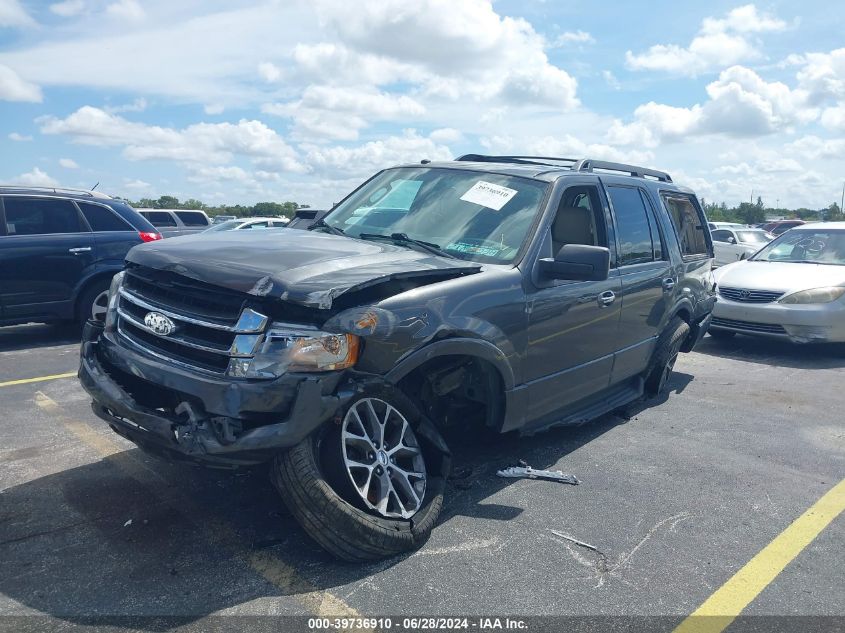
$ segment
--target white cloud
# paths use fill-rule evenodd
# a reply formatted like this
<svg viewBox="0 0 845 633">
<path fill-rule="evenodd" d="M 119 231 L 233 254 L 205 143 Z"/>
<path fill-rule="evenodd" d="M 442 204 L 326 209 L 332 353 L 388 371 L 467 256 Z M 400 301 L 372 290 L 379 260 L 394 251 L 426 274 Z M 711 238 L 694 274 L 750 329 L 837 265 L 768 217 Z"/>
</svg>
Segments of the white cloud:
<svg viewBox="0 0 845 633">
<path fill-rule="evenodd" d="M 261 78 L 268 83 L 272 83 L 277 81 L 282 77 L 282 72 L 280 68 L 271 62 L 261 62 L 258 66 L 258 72 Z"/>
<path fill-rule="evenodd" d="M 148 125 L 131 121 L 91 106 L 85 106 L 63 119 L 47 116 L 38 119 L 42 133 L 67 135 L 75 142 L 102 147 L 122 147 L 122 155 L 129 160 L 169 160 L 200 165 L 228 164 L 236 157 L 245 157 L 263 168 L 285 171 L 300 172 L 305 170 L 293 149 L 273 130 L 260 121 L 243 119 L 235 123 L 198 123 L 179 129 Z"/>
<path fill-rule="evenodd" d="M 449 148 L 419 134 L 414 129 L 406 129 L 401 136 L 391 136 L 375 141 L 371 141 L 355 147 L 303 145 L 307 162 L 316 171 L 330 171 L 364 176 L 390 165 L 412 162 L 417 163 L 422 159 L 439 160 L 450 160 L 455 157 Z"/>
<path fill-rule="evenodd" d="M 809 135 L 800 138 L 786 145 L 784 149 L 786 153 L 795 154 L 810 161 L 825 159 L 842 159 L 845 154 L 845 138 L 829 139 L 824 139 L 814 135 Z"/>
<path fill-rule="evenodd" d="M 807 105 L 807 93 L 800 89 L 792 89 L 780 82 L 767 82 L 752 70 L 741 66 L 734 66 L 723 71 L 718 78 L 707 86 L 708 101 L 688 107 L 676 107 L 652 102 L 639 106 L 634 112 L 634 121 L 628 124 L 616 121 L 611 125 L 606 137 L 610 143 L 625 145 L 641 144 L 647 147 L 654 147 L 665 141 L 672 142 L 688 136 L 715 134 L 723 134 L 736 137 L 750 137 L 763 135 L 786 129 L 793 125 L 809 123 L 818 117 L 820 111 Z"/>
<path fill-rule="evenodd" d="M 570 134 L 565 134 L 557 136 L 521 137 L 516 138 L 511 136 L 501 135 L 481 138 L 481 143 L 487 151 L 494 154 L 556 156 L 577 159 L 589 157 L 589 158 L 639 164 L 649 164 L 653 161 L 654 157 L 650 151 L 621 149 L 606 144 L 586 142 Z"/>
<path fill-rule="evenodd" d="M 295 124 L 295 132 L 304 137 L 321 137 L 342 140 L 357 140 L 359 130 L 376 121 L 398 120 L 407 121 L 425 113 L 425 108 L 417 101 L 406 95 L 398 95 L 355 88 L 320 86 L 313 85 L 307 88 L 297 102 L 265 104 L 261 109 L 265 113 L 294 118 Z"/>
<path fill-rule="evenodd" d="M 138 179 L 125 179 L 123 185 L 124 188 L 136 191 L 150 190 L 152 187 L 151 183 Z"/>
<path fill-rule="evenodd" d="M 13 132 L 8 134 L 8 138 L 13 141 L 18 142 L 29 142 L 33 140 L 33 137 L 30 135 L 23 135 L 17 132 Z"/>
<path fill-rule="evenodd" d="M 800 65 L 801 67 L 797 74 L 800 87 L 808 91 L 810 100 L 815 103 L 819 103 L 829 99 L 845 100 L 845 48 L 840 48 L 827 53 L 809 53 L 793 59 L 793 65 Z"/>
<path fill-rule="evenodd" d="M 142 97 L 135 99 L 133 102 L 115 106 L 105 106 L 103 110 L 110 113 L 139 112 L 146 110 L 148 103 L 146 99 Z"/>
<path fill-rule="evenodd" d="M 383 78 L 373 80 L 378 86 L 399 79 L 423 84 L 425 94 L 454 100 L 467 97 L 477 100 L 499 99 L 520 105 L 539 105 L 563 111 L 578 106 L 576 80 L 565 71 L 551 64 L 544 51 L 544 40 L 526 20 L 498 15 L 489 0 L 466 0 L 456 3 L 449 0 L 422 0 L 412 3 L 401 0 L 384 0 L 350 3 L 343 0 L 321 0 L 316 3 L 319 16 L 336 32 L 340 44 L 298 51 L 344 58 L 363 67 L 364 71 L 385 73 Z M 410 66 L 411 74 L 402 77 L 396 74 L 401 65 Z"/>
<path fill-rule="evenodd" d="M 571 44 L 593 44 L 596 40 L 590 33 L 580 30 L 569 31 L 559 34 L 554 40 L 552 44 L 553 47 L 562 47 Z"/>
<path fill-rule="evenodd" d="M 222 104 L 217 103 L 213 104 L 206 104 L 203 109 L 206 114 L 211 115 L 217 115 L 221 114 L 225 111 L 225 107 Z"/>
<path fill-rule="evenodd" d="M 144 10 L 137 0 L 119 0 L 111 4 L 106 7 L 106 13 L 111 16 L 117 18 L 130 21 L 141 21 L 145 16 Z"/>
<path fill-rule="evenodd" d="M 461 131 L 453 128 L 440 128 L 434 130 L 429 134 L 429 138 L 436 143 L 455 143 L 464 140 L 464 137 Z"/>
<path fill-rule="evenodd" d="M 33 26 L 35 22 L 23 7 L 18 0 L 0 0 L 0 27 L 24 27 Z"/>
<path fill-rule="evenodd" d="M 61 167 L 68 169 L 78 169 L 79 165 L 73 160 L 68 158 L 60 158 L 58 162 Z"/>
<path fill-rule="evenodd" d="M 85 4 L 83 0 L 64 0 L 66 1 L 55 3 L 50 5 L 50 11 L 63 17 L 71 17 L 79 14 L 85 10 Z"/>
<path fill-rule="evenodd" d="M 41 102 L 43 97 L 40 88 L 36 85 L 23 79 L 13 70 L 7 66 L 0 64 L 0 100 L 11 101 L 34 102 Z"/>
<path fill-rule="evenodd" d="M 613 90 L 621 90 L 621 84 L 612 71 L 608 70 L 603 70 L 601 73 L 602 77 L 607 85 Z"/>
<path fill-rule="evenodd" d="M 656 44 L 643 53 L 636 54 L 629 50 L 626 54 L 626 65 L 633 70 L 663 71 L 692 76 L 733 65 L 743 61 L 759 58 L 760 54 L 754 42 L 749 39 L 749 35 L 760 33 L 782 31 L 787 27 L 786 22 L 772 15 L 759 13 L 753 3 L 732 9 L 724 18 L 705 18 L 698 33 L 686 47 L 673 44 Z"/>
<path fill-rule="evenodd" d="M 30 186 L 35 186 L 54 187 L 59 186 L 59 182 L 37 167 L 34 167 L 31 171 L 20 175 L 14 180 L 18 184 Z"/>
</svg>

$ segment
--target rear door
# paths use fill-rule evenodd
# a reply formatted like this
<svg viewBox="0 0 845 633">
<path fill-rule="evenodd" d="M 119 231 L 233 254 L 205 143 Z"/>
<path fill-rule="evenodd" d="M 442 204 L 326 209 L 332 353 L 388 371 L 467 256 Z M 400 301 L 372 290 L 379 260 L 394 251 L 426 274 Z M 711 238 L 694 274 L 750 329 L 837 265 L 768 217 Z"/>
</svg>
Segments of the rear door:
<svg viewBox="0 0 845 633">
<path fill-rule="evenodd" d="M 122 269 L 125 256 L 129 249 L 141 242 L 138 231 L 107 205 L 91 202 L 84 202 L 77 200 L 76 203 L 93 233 L 97 247 L 97 267 Z"/>
<path fill-rule="evenodd" d="M 3 200 L 5 233 L 0 244 L 0 293 L 4 307 L 5 319 L 48 317 L 69 318 L 73 316 L 73 300 L 80 281 L 90 273 L 96 260 L 96 244 L 94 238 L 73 202 L 67 199 L 20 196 L 5 196 Z"/>
<path fill-rule="evenodd" d="M 644 187 L 632 185 L 630 179 L 602 177 L 612 207 L 618 252 L 621 284 L 621 311 L 617 351 L 611 381 L 616 384 L 643 371 L 648 363 L 667 312 L 670 307 L 676 281 L 663 236 L 649 197 Z"/>
</svg>

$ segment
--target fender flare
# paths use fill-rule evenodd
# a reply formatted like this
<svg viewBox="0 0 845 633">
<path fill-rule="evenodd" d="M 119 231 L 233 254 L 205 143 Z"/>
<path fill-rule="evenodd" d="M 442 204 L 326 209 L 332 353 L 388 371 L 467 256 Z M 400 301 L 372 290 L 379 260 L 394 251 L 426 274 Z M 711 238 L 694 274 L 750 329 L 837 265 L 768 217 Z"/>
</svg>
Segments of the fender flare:
<svg viewBox="0 0 845 633">
<path fill-rule="evenodd" d="M 92 283 L 105 278 L 109 279 L 123 270 L 122 262 L 121 265 L 117 265 L 105 267 L 100 267 L 84 277 L 78 282 L 74 289 L 72 297 L 72 303 L 74 307 L 82 295 Z"/>
<path fill-rule="evenodd" d="M 467 338 L 449 338 L 432 343 L 412 353 L 397 363 L 384 377 L 389 383 L 396 384 L 413 371 L 431 359 L 442 356 L 453 355 L 473 356 L 489 362 L 497 369 L 502 379 L 504 390 L 508 391 L 513 389 L 515 385 L 515 379 L 513 370 L 504 352 L 492 343 L 483 340 Z"/>
</svg>

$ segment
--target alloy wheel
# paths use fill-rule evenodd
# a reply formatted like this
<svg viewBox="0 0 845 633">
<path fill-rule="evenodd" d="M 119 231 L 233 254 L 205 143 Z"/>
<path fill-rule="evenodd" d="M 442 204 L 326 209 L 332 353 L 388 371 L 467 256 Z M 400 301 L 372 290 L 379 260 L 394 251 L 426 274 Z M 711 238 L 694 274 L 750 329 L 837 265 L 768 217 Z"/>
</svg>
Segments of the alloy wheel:
<svg viewBox="0 0 845 633">
<path fill-rule="evenodd" d="M 414 432 L 406 418 L 393 406 L 379 398 L 362 398 L 351 406 L 343 419 L 341 437 L 344 463 L 347 474 L 355 490 L 367 508 L 386 518 L 410 518 L 421 508 L 427 483 L 424 457 Z"/>
</svg>

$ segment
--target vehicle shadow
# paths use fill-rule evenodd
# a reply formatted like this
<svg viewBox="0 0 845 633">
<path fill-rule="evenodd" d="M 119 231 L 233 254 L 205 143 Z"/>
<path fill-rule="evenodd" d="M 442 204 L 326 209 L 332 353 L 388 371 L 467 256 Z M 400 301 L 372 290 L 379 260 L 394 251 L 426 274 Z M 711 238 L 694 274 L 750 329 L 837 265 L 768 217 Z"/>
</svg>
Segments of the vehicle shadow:
<svg viewBox="0 0 845 633">
<path fill-rule="evenodd" d="M 76 323 L 57 323 L 55 324 L 34 324 L 0 327 L 0 352 L 33 349 L 79 343 L 81 339 L 81 326 Z"/>
<path fill-rule="evenodd" d="M 337 562 L 308 537 L 286 510 L 268 480 L 266 467 L 240 473 L 211 471 L 187 465 L 161 462 L 134 448 L 82 466 L 67 469 L 0 491 L 0 557 L 5 563 L 0 579 L 0 593 L 26 607 L 74 624 L 91 624 L 91 616 L 133 616 L 128 622 L 118 619 L 109 623 L 116 628 L 161 631 L 172 628 L 172 620 L 142 616 L 179 615 L 182 626 L 224 609 L 233 609 L 258 598 L 284 595 L 293 596 L 359 582 L 373 574 L 404 563 L 413 553 L 362 566 Z M 515 480 L 498 478 L 494 472 L 523 459 L 535 468 L 555 467 L 565 456 L 617 427 L 644 409 L 661 404 L 667 396 L 638 403 L 578 427 L 559 428 L 531 437 L 485 436 L 483 440 L 464 431 L 447 434 L 455 458 L 455 470 L 448 483 L 441 525 L 460 515 L 507 522 L 519 516 L 525 508 L 485 502 Z M 290 580 L 270 584 L 254 565 L 255 555 L 281 561 L 282 570 L 297 569 L 298 580 L 286 572 L 277 575 Z M 693 377 L 675 372 L 670 383 L 670 393 L 683 391 Z M 295 600 L 292 609 L 303 613 L 305 607 Z M 16 458 L 14 454 L 3 456 L 6 463 Z"/>
<path fill-rule="evenodd" d="M 779 366 L 800 369 L 828 369 L 845 367 L 845 344 L 840 343 L 818 344 L 799 344 L 773 339 L 740 335 L 727 339 L 718 339 L 711 336 L 706 337 L 695 347 L 695 352 L 710 356 L 727 358 L 771 366 Z"/>
</svg>

